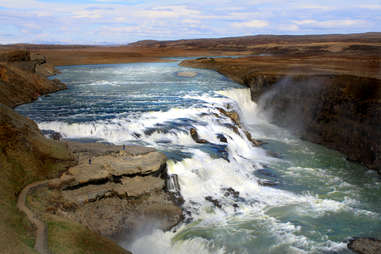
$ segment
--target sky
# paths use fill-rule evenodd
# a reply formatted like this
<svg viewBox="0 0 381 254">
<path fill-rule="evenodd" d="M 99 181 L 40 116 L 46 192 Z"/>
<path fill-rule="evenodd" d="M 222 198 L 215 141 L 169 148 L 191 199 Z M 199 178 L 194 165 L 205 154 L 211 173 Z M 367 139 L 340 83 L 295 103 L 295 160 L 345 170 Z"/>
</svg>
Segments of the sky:
<svg viewBox="0 0 381 254">
<path fill-rule="evenodd" d="M 290 34 L 294 35 L 305 34 L 354 33 L 369 32 L 381 32 L 381 0 L 328 0 L 310 1 L 294 0 L 290 1 L 278 0 L 201 0 L 197 1 L 169 0 L 59 0 L 0 0 L 0 44 L 17 43 L 52 43 L 75 44 L 126 44 L 134 41 L 151 39 L 156 40 L 167 40 L 240 36 L 263 34 Z"/>
</svg>

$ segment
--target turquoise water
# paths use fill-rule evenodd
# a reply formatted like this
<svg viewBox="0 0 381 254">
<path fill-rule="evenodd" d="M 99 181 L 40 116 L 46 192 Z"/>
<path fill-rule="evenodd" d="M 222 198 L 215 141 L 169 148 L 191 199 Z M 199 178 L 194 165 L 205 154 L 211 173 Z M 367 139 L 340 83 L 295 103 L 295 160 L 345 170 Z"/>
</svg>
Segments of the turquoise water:
<svg viewBox="0 0 381 254">
<path fill-rule="evenodd" d="M 212 71 L 180 67 L 177 62 L 169 63 L 145 63 L 114 65 L 100 65 L 60 67 L 61 73 L 57 77 L 68 85 L 69 89 L 41 98 L 36 102 L 20 106 L 17 110 L 35 120 L 41 129 L 58 131 L 66 138 L 87 138 L 119 144 L 142 144 L 154 147 L 166 153 L 170 159 L 167 164 L 169 173 L 178 175 L 186 212 L 186 222 L 168 233 L 155 229 L 137 233 L 133 241 L 119 243 L 135 253 L 240 253 L 351 253 L 346 247 L 345 241 L 354 236 L 363 236 L 381 238 L 381 179 L 375 173 L 348 161 L 340 153 L 303 141 L 286 131 L 267 122 L 255 103 L 251 102 L 249 90 Z M 218 107 L 239 112 L 244 128 L 250 131 L 253 137 L 267 142 L 261 148 L 254 147 L 242 132 L 236 133 L 229 127 L 233 121 L 219 113 Z M 188 131 L 193 127 L 197 129 L 200 137 L 208 140 L 211 144 L 195 144 Z M 181 77 L 176 74 L 183 71 L 197 71 L 196 77 Z M 206 197 L 218 200 L 221 208 L 208 201 Z M 220 142 L 218 135 L 226 137 L 228 143 Z M 227 188 L 231 188 L 240 195 L 229 194 Z M 265 180 L 272 185 L 266 186 L 259 184 Z"/>
</svg>

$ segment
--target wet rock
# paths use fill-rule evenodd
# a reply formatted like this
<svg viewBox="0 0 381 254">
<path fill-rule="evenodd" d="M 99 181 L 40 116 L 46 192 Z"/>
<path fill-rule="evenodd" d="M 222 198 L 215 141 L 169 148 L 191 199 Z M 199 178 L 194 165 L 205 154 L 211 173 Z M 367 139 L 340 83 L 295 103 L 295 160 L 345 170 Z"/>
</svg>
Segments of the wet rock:
<svg viewBox="0 0 381 254">
<path fill-rule="evenodd" d="M 217 108 L 218 111 L 222 114 L 226 116 L 232 120 L 237 126 L 240 126 L 241 125 L 240 120 L 239 114 L 237 112 L 233 111 L 227 111 L 222 108 Z"/>
<path fill-rule="evenodd" d="M 229 187 L 230 188 L 225 188 L 221 189 L 224 191 L 224 196 L 227 197 L 233 197 L 234 199 L 238 199 L 239 197 L 239 193 L 240 195 L 239 191 L 234 190 L 233 188 Z"/>
<path fill-rule="evenodd" d="M 260 179 L 262 180 L 258 180 L 258 184 L 264 186 L 276 186 L 277 184 L 278 183 L 265 179 Z"/>
<path fill-rule="evenodd" d="M 381 252 L 381 241 L 373 238 L 354 238 L 347 244 L 348 248 L 357 253 L 362 254 L 380 254 Z"/>
<path fill-rule="evenodd" d="M 259 140 L 254 139 L 248 131 L 244 131 L 245 134 L 247 138 L 254 146 L 258 146 L 262 145 L 262 142 L 258 141 Z"/>
<path fill-rule="evenodd" d="M 278 177 L 277 176 L 270 168 L 262 168 L 264 169 L 260 169 L 256 170 L 256 172 L 264 176 L 274 177 Z"/>
<path fill-rule="evenodd" d="M 219 142 L 227 143 L 228 142 L 226 137 L 222 134 L 217 134 L 217 138 L 221 141 Z"/>
<path fill-rule="evenodd" d="M 134 132 L 136 133 L 133 133 L 133 136 L 137 138 L 141 138 L 142 135 L 138 133 Z"/>
<path fill-rule="evenodd" d="M 208 141 L 204 139 L 200 139 L 196 129 L 195 128 L 191 128 L 190 130 L 190 134 L 193 140 L 197 143 L 206 144 L 204 143 L 209 143 Z"/>
<path fill-rule="evenodd" d="M 156 128 L 148 128 L 144 130 L 144 134 L 147 136 L 149 136 L 153 134 L 155 132 L 156 132 L 160 133 L 160 130 Z"/>
<path fill-rule="evenodd" d="M 51 138 L 54 140 L 59 141 L 62 139 L 62 135 L 60 134 L 61 133 L 55 132 L 51 134 L 50 137 Z"/>
<path fill-rule="evenodd" d="M 224 124 L 224 126 L 232 130 L 234 130 L 232 131 L 238 135 L 240 135 L 238 128 L 238 127 L 231 124 Z"/>
<path fill-rule="evenodd" d="M 271 151 L 266 151 L 266 154 L 275 158 L 282 158 L 282 156 L 278 153 Z"/>
<path fill-rule="evenodd" d="M 212 198 L 214 197 L 208 196 L 204 198 L 206 199 L 205 200 L 209 201 L 210 202 L 215 206 L 221 209 L 222 207 L 220 203 L 220 201 L 217 201 L 219 200 Z"/>
</svg>

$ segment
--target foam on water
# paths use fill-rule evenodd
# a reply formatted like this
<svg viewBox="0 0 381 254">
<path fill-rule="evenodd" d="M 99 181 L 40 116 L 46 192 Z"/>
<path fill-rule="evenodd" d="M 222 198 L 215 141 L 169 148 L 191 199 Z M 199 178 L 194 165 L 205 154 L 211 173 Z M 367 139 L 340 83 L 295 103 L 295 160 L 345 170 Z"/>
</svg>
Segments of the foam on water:
<svg viewBox="0 0 381 254">
<path fill-rule="evenodd" d="M 362 199 L 364 185 L 350 178 L 345 171 L 346 164 L 331 170 L 320 157 L 330 152 L 301 141 L 284 130 L 270 124 L 260 117 L 256 104 L 251 101 L 250 90 L 224 79 L 218 73 L 203 70 L 193 79 L 177 77 L 174 73 L 189 69 L 170 64 L 138 64 L 126 65 L 68 68 L 62 69 L 64 77 L 74 84 L 72 96 L 83 102 L 72 109 L 60 108 L 69 106 L 62 92 L 40 101 L 41 109 L 33 104 L 20 109 L 38 121 L 40 129 L 57 131 L 67 138 L 95 138 L 116 144 L 139 143 L 152 146 L 167 153 L 170 159 L 167 163 L 168 173 L 178 175 L 182 195 L 185 201 L 186 219 L 190 223 L 181 225 L 175 230 L 167 232 L 156 230 L 137 235 L 135 241 L 120 243 L 135 253 L 186 253 L 348 253 L 343 242 L 356 228 L 346 224 L 350 220 L 358 227 L 373 224 L 376 233 L 381 211 L 363 204 Z M 236 133 L 230 126 L 234 124 L 231 119 L 221 114 L 218 107 L 228 111 L 233 109 L 239 113 L 243 128 L 249 130 L 253 137 L 265 140 L 268 144 L 260 148 L 253 146 L 241 129 Z M 189 133 L 190 128 L 196 128 L 200 137 L 211 143 L 207 144 L 196 144 Z M 279 184 L 275 186 L 261 186 L 262 177 L 275 177 Z M 279 159 L 268 155 L 268 149 L 274 149 L 283 155 Z M 56 100 L 57 107 L 44 107 L 44 100 Z M 70 113 L 59 119 L 49 116 L 51 112 Z M 338 228 L 323 223 L 334 220 L 339 224 Z M 37 116 L 36 110 L 45 110 L 46 116 Z M 222 143 L 217 135 L 223 135 L 228 142 Z M 95 114 L 92 109 L 102 104 Z M 334 153 L 329 159 L 340 157 Z M 213 201 L 218 203 L 221 208 L 216 207 Z M 335 163 L 340 164 L 340 160 L 336 159 Z M 233 196 L 232 191 L 240 194 Z M 269 175 L 260 175 L 263 171 Z M 136 106 L 141 101 L 143 106 Z M 74 105 L 80 102 L 72 101 Z"/>
</svg>

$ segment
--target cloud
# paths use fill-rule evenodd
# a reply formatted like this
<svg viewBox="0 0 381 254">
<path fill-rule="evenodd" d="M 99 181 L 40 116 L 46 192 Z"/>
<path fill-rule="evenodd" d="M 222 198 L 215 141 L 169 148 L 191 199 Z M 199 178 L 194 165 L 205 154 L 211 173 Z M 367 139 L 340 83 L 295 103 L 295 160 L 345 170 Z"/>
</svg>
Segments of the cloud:
<svg viewBox="0 0 381 254">
<path fill-rule="evenodd" d="M 98 19 L 103 17 L 103 16 L 100 11 L 96 11 L 82 10 L 84 11 L 80 11 L 74 12 L 73 18 L 79 18 L 94 19 Z"/>
<path fill-rule="evenodd" d="M 294 24 L 282 24 L 279 26 L 279 30 L 284 31 L 293 31 L 291 32 L 299 31 L 300 29 L 300 27 L 298 25 Z"/>
<path fill-rule="evenodd" d="M 36 42 L 49 40 L 78 43 L 92 43 L 106 40 L 117 43 L 125 43 L 143 39 L 163 39 L 167 40 L 189 38 L 238 36 L 259 33 L 288 34 L 346 33 L 355 32 L 381 31 L 381 19 L 379 13 L 381 6 L 379 0 L 364 0 L 360 3 L 356 0 L 331 0 L 309 1 L 296 0 L 292 1 L 272 0 L 205 0 L 201 1 L 177 0 L 164 0 L 160 1 L 150 0 L 130 0 L 126 1 L 118 0 L 0 0 L 0 25 L 3 29 L 0 39 L 0 43 L 13 42 Z"/>
<path fill-rule="evenodd" d="M 357 6 L 359 8 L 361 8 L 373 10 L 380 10 L 381 8 L 381 4 L 362 4 Z"/>
<path fill-rule="evenodd" d="M 332 20 L 320 21 L 309 19 L 305 20 L 302 20 L 294 21 L 295 24 L 301 26 L 306 26 L 323 28 L 348 27 L 361 26 L 365 26 L 369 23 L 367 21 L 363 20 L 343 19 L 345 20 Z"/>
<path fill-rule="evenodd" d="M 164 7 L 159 7 L 153 8 L 150 10 L 144 10 L 140 11 L 135 14 L 137 16 L 148 18 L 156 19 L 161 18 L 171 18 L 188 17 L 199 16 L 200 12 L 199 11 L 190 9 L 185 6 L 162 6 Z"/>
<path fill-rule="evenodd" d="M 235 22 L 231 24 L 232 27 L 237 28 L 263 28 L 269 25 L 269 23 L 267 21 L 263 20 L 249 20 L 251 21 L 243 22 Z"/>
</svg>

